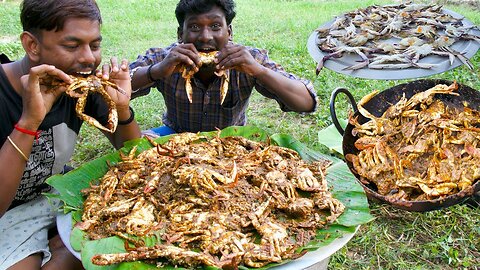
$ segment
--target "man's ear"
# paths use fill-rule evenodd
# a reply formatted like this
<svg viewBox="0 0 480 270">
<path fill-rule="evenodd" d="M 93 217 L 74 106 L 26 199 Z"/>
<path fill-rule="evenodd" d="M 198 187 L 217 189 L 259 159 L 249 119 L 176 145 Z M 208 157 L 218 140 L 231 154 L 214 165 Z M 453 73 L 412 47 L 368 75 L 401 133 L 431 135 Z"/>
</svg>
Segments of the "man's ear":
<svg viewBox="0 0 480 270">
<path fill-rule="evenodd" d="M 178 43 L 183 43 L 183 37 L 182 39 L 183 33 L 183 29 L 180 27 L 178 27 L 177 30 L 177 37 Z"/>
<path fill-rule="evenodd" d="M 231 41 L 233 41 L 233 29 L 231 24 L 229 25 L 228 26 L 228 32 L 229 36 L 228 40 Z"/>
<path fill-rule="evenodd" d="M 38 62 L 38 61 L 40 57 L 40 45 L 38 39 L 31 33 L 27 31 L 24 31 L 20 36 L 21 41 L 24 49 L 29 58 L 32 62 Z"/>
</svg>

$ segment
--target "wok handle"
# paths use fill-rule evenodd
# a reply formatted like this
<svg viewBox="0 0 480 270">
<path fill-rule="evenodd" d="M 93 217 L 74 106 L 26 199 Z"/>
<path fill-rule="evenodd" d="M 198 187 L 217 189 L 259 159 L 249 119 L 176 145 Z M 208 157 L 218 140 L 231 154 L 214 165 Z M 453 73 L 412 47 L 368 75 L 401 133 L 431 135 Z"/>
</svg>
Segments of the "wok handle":
<svg viewBox="0 0 480 270">
<path fill-rule="evenodd" d="M 346 88 L 339 87 L 334 90 L 331 95 L 330 102 L 330 112 L 332 120 L 335 126 L 339 133 L 343 136 L 345 132 L 343 128 L 340 124 L 337 117 L 335 107 L 335 102 L 336 96 L 340 93 L 344 93 L 348 98 L 355 112 L 358 110 L 357 105 L 353 96 Z"/>
</svg>

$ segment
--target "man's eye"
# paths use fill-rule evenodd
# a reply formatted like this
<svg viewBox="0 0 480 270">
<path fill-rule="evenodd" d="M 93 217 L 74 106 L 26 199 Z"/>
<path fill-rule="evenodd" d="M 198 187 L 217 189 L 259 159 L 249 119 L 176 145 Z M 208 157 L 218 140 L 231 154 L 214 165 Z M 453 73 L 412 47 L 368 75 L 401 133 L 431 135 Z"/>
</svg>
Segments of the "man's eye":
<svg viewBox="0 0 480 270">
<path fill-rule="evenodd" d="M 63 45 L 63 47 L 69 50 L 73 50 L 79 47 L 77 46 L 79 45 Z"/>
<path fill-rule="evenodd" d="M 96 51 L 94 50 L 99 50 L 101 47 L 101 45 L 99 44 L 93 44 L 90 46 L 92 51 L 93 50 Z"/>
<path fill-rule="evenodd" d="M 190 30 L 194 31 L 198 31 L 200 28 L 199 29 L 198 25 L 190 25 L 189 29 L 190 27 Z"/>
<path fill-rule="evenodd" d="M 221 25 L 219 24 L 214 24 L 210 27 L 215 30 L 220 30 L 221 29 Z"/>
</svg>

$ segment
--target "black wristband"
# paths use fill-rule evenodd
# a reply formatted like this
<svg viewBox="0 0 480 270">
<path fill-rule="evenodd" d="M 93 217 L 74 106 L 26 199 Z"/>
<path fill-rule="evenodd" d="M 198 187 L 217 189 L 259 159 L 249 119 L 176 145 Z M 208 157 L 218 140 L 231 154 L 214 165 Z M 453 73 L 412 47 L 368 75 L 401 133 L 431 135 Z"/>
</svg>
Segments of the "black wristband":
<svg viewBox="0 0 480 270">
<path fill-rule="evenodd" d="M 129 106 L 130 116 L 127 120 L 121 121 L 122 120 L 118 120 L 118 124 L 121 125 L 127 125 L 131 123 L 134 119 L 135 115 L 133 109 L 130 107 Z"/>
<path fill-rule="evenodd" d="M 154 65 L 155 64 L 153 64 L 149 66 L 147 70 L 147 76 L 150 81 L 151 82 L 155 82 L 156 80 L 152 77 L 151 70 Z"/>
</svg>

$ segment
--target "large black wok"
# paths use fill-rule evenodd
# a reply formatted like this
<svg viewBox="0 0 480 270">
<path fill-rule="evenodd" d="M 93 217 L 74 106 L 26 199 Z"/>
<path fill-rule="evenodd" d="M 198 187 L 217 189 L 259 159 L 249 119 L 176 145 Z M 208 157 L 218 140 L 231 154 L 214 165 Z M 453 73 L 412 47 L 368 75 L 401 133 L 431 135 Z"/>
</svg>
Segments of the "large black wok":
<svg viewBox="0 0 480 270">
<path fill-rule="evenodd" d="M 369 199 L 376 200 L 387 203 L 403 210 L 421 212 L 435 210 L 454 205 L 470 198 L 476 192 L 480 191 L 480 180 L 477 180 L 472 186 L 457 193 L 444 198 L 425 201 L 408 201 L 389 198 L 378 193 L 375 185 L 357 174 L 351 162 L 345 160 L 348 166 L 364 189 Z M 451 81 L 436 79 L 427 79 L 423 80 L 418 80 L 392 87 L 377 94 L 365 104 L 362 106 L 374 115 L 380 117 L 388 107 L 398 102 L 404 93 L 407 99 L 419 92 L 422 92 L 431 88 L 438 84 L 444 84 L 451 85 Z M 350 101 L 354 109 L 354 117 L 358 116 L 358 122 L 362 124 L 369 120 L 358 112 L 354 98 L 348 90 L 344 88 L 337 88 L 332 93 L 330 104 L 330 110 L 333 122 L 337 129 L 343 135 L 343 155 L 352 154 L 358 154 L 359 151 L 355 148 L 354 144 L 358 137 L 352 135 L 353 125 L 348 123 L 344 131 L 337 118 L 335 110 L 335 98 L 340 93 L 346 94 Z M 468 102 L 470 108 L 480 111 L 480 93 L 476 90 L 464 85 L 459 84 L 458 92 L 460 96 L 446 95 L 436 95 L 437 98 L 443 101 L 446 105 L 461 109 L 464 101 Z"/>
</svg>

